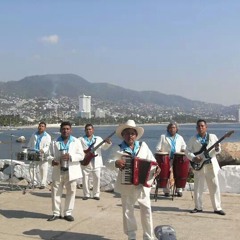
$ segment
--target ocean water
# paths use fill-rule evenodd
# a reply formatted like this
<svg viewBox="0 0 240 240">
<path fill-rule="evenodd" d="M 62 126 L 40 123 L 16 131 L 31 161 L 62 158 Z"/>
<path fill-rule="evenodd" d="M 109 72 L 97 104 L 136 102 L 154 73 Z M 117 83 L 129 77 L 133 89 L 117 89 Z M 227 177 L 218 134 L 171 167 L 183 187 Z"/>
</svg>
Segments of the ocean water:
<svg viewBox="0 0 240 240">
<path fill-rule="evenodd" d="M 11 159 L 16 159 L 16 154 L 22 151 L 23 147 L 26 146 L 28 141 L 33 133 L 38 129 L 34 128 L 19 128 L 21 129 L 4 130 L 0 130 L 0 159 L 6 158 Z M 208 126 L 208 132 L 216 134 L 220 138 L 225 135 L 229 131 L 234 130 L 234 132 L 229 138 L 225 138 L 222 142 L 236 142 L 240 141 L 240 123 L 235 123 L 217 124 L 210 123 Z M 141 126 L 145 129 L 144 134 L 141 140 L 146 142 L 154 154 L 155 148 L 159 139 L 161 134 L 165 133 L 166 131 L 167 124 L 162 124 L 160 125 L 147 125 Z M 196 128 L 195 124 L 183 124 L 179 126 L 179 134 L 182 135 L 186 143 L 187 143 L 191 136 L 196 134 Z M 116 126 L 95 126 L 95 135 L 101 136 L 103 139 L 110 135 L 116 128 Z M 84 135 L 84 127 L 77 127 L 73 126 L 73 136 L 78 137 Z M 59 128 L 52 128 L 47 128 L 47 132 L 51 135 L 53 139 L 60 135 Z M 118 144 L 122 141 L 114 135 L 112 138 L 113 146 Z M 26 143 L 20 143 L 16 142 L 17 138 L 23 136 L 27 139 Z M 105 161 L 107 161 L 110 150 L 106 151 L 103 151 L 103 156 Z"/>
</svg>

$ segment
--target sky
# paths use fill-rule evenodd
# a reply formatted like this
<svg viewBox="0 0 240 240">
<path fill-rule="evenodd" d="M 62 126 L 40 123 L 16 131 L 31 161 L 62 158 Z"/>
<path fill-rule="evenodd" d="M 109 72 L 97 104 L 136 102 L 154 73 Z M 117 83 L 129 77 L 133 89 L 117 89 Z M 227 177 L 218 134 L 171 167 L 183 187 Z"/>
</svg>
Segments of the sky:
<svg viewBox="0 0 240 240">
<path fill-rule="evenodd" d="M 115 0 L 0 0 L 0 67 L 0 82 L 19 81 L 25 77 L 35 75 L 72 73 L 76 74 L 93 83 L 105 82 L 137 91 L 150 90 L 156 91 L 166 94 L 173 94 L 193 100 L 222 104 L 226 106 L 240 103 L 240 1 L 234 0 Z"/>
</svg>

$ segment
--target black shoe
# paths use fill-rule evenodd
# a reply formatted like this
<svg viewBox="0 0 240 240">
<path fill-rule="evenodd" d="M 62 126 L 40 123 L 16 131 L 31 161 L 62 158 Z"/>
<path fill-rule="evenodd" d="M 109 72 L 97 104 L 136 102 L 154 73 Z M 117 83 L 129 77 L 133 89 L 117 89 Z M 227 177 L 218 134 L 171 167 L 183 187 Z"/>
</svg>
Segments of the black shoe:
<svg viewBox="0 0 240 240">
<path fill-rule="evenodd" d="M 202 212 L 204 210 L 199 210 L 195 208 L 196 209 L 191 210 L 190 213 L 195 213 Z"/>
<path fill-rule="evenodd" d="M 215 210 L 214 213 L 221 215 L 226 215 L 226 213 L 222 210 Z"/>
<path fill-rule="evenodd" d="M 170 195 L 170 193 L 165 193 L 164 195 L 165 197 L 169 197 Z"/>
<path fill-rule="evenodd" d="M 45 185 L 44 187 L 43 185 L 38 188 L 40 189 L 45 189 Z"/>
<path fill-rule="evenodd" d="M 68 221 L 74 221 L 74 218 L 70 215 L 66 216 L 64 216 L 64 219 Z"/>
<path fill-rule="evenodd" d="M 180 197 L 184 196 L 183 195 L 182 192 L 177 192 L 177 196 Z"/>
<path fill-rule="evenodd" d="M 100 198 L 98 197 L 93 197 L 94 200 L 100 200 Z"/>
<path fill-rule="evenodd" d="M 88 200 L 90 198 L 88 197 L 83 197 L 82 200 Z"/>
<path fill-rule="evenodd" d="M 52 221 L 62 218 L 59 216 L 53 215 L 52 217 L 47 220 L 48 221 Z"/>
</svg>

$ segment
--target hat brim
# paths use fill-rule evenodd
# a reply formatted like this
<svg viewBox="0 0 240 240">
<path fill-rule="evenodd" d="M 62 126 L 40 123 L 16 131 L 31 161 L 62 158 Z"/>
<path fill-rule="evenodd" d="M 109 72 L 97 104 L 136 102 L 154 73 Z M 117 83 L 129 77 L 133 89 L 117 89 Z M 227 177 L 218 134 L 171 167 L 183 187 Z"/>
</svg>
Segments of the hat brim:
<svg viewBox="0 0 240 240">
<path fill-rule="evenodd" d="M 135 127 L 124 124 L 120 125 L 119 125 L 116 130 L 116 134 L 120 139 L 124 139 L 122 135 L 122 131 L 125 129 L 129 128 L 131 129 L 135 129 L 137 131 L 137 135 L 136 140 L 140 139 L 143 135 L 144 133 L 144 129 L 141 127 Z"/>
</svg>

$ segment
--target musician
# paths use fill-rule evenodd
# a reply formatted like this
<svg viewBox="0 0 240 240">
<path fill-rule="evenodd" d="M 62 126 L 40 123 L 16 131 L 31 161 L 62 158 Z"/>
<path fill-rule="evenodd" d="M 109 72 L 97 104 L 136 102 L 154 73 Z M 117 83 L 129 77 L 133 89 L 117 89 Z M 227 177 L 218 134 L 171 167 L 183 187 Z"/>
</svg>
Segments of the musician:
<svg viewBox="0 0 240 240">
<path fill-rule="evenodd" d="M 82 181 L 83 185 L 83 193 L 84 195 L 83 200 L 88 200 L 90 197 L 90 193 L 89 178 L 91 174 L 93 178 L 92 186 L 93 194 L 93 199 L 98 200 L 100 200 L 100 183 L 101 169 L 103 166 L 102 154 L 101 150 L 107 150 L 111 145 L 112 144 L 110 139 L 108 139 L 108 138 L 104 140 L 100 137 L 94 135 L 94 129 L 93 124 L 89 123 L 85 125 L 85 134 L 84 136 L 79 138 L 83 148 L 86 151 L 91 150 L 88 148 L 93 148 L 103 141 L 105 142 L 99 147 L 94 152 L 96 156 L 92 158 L 89 164 L 85 166 L 81 165 L 82 169 L 83 177 Z"/>
<path fill-rule="evenodd" d="M 156 152 L 167 152 L 169 155 L 170 160 L 171 172 L 172 174 L 172 169 L 174 153 L 179 152 L 184 152 L 186 148 L 186 144 L 183 138 L 179 133 L 178 135 L 178 126 L 176 122 L 170 122 L 167 127 L 167 131 L 166 134 L 162 134 L 158 143 L 156 147 Z M 170 195 L 170 181 L 169 179 L 166 188 L 163 188 L 164 195 L 167 197 L 171 196 Z M 177 188 L 176 191 L 177 196 L 182 197 L 182 188 Z M 170 176 L 172 175 L 171 173 Z"/>
<path fill-rule="evenodd" d="M 117 150 L 114 158 L 109 163 L 115 163 L 116 168 L 120 169 L 115 187 L 115 191 L 120 192 L 121 196 L 123 216 L 123 226 L 124 232 L 128 237 L 128 239 L 136 239 L 136 235 L 137 225 L 136 220 L 134 214 L 134 204 L 138 202 L 140 209 L 141 219 L 143 231 L 143 239 L 154 239 L 153 226 L 151 207 L 150 194 L 151 188 L 144 187 L 142 184 L 136 186 L 134 185 L 127 185 L 121 184 L 121 175 L 120 171 L 124 170 L 125 164 L 124 155 L 143 158 L 149 161 L 156 161 L 151 151 L 145 142 L 140 142 L 139 140 L 142 136 L 145 130 L 141 127 L 138 127 L 133 120 L 129 120 L 124 124 L 119 125 L 116 130 L 116 134 L 119 138 L 123 140 L 119 145 L 119 149 Z"/>
<path fill-rule="evenodd" d="M 66 189 L 66 194 L 65 203 L 63 211 L 63 218 L 68 221 L 75 221 L 72 215 L 72 211 L 74 207 L 76 191 L 76 183 L 77 179 L 82 177 L 80 162 L 84 158 L 84 153 L 80 141 L 76 138 L 71 135 L 72 131 L 71 122 L 62 122 L 60 126 L 60 130 L 61 134 L 58 138 L 51 143 L 50 148 L 50 155 L 49 157 L 52 161 L 52 192 L 52 204 L 53 216 L 48 219 L 48 221 L 53 221 L 62 217 L 61 202 L 64 185 Z"/>
<path fill-rule="evenodd" d="M 32 134 L 32 135 L 29 141 L 28 146 L 29 149 L 35 150 L 36 153 L 39 154 L 40 161 L 37 161 L 32 164 L 36 164 L 36 167 L 39 167 L 39 171 L 40 185 L 39 189 L 43 189 L 45 188 L 47 184 L 48 166 L 47 155 L 51 141 L 51 137 L 46 131 L 46 123 L 44 122 L 40 122 L 38 126 L 38 131 Z M 35 165 L 33 171 L 34 185 L 37 180 L 36 176 Z"/>
<path fill-rule="evenodd" d="M 204 180 L 206 179 L 207 184 L 209 191 L 210 197 L 214 211 L 214 213 L 221 215 L 225 215 L 225 213 L 221 207 L 221 201 L 219 184 L 218 177 L 219 165 L 215 154 L 219 154 L 221 150 L 220 144 L 216 144 L 213 149 L 209 152 L 209 156 L 203 156 L 198 154 L 198 153 L 204 144 L 207 149 L 216 143 L 219 140 L 215 134 L 209 134 L 207 131 L 207 124 L 205 120 L 199 119 L 197 122 L 196 130 L 197 128 L 197 134 L 190 139 L 187 145 L 186 153 L 189 159 L 194 162 L 199 163 L 203 161 L 205 157 L 210 158 L 210 161 L 203 165 L 202 169 L 197 171 L 193 171 L 194 173 L 194 194 L 195 208 L 189 212 L 194 213 L 203 212 L 203 204 L 202 200 L 204 187 Z"/>
</svg>

